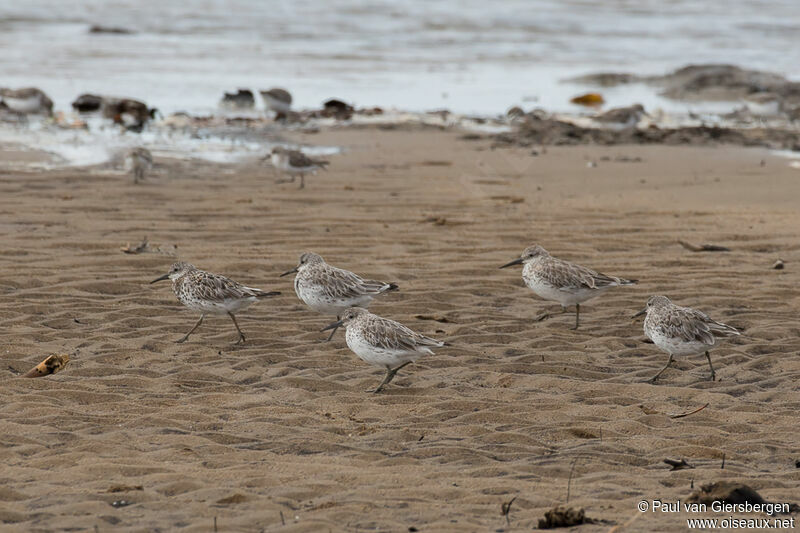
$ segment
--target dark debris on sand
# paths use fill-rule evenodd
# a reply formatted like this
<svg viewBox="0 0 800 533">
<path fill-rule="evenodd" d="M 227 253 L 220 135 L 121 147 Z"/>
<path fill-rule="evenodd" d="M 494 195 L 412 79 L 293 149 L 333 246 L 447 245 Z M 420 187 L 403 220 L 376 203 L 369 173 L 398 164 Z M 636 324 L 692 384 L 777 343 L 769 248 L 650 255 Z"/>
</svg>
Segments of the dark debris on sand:
<svg viewBox="0 0 800 533">
<path fill-rule="evenodd" d="M 717 502 L 732 504 L 744 504 L 746 503 L 763 505 L 769 503 L 759 493 L 749 486 L 742 483 L 729 481 L 720 481 L 701 486 L 701 488 L 693 492 L 689 497 L 687 501 L 690 503 L 700 503 L 710 507 L 712 503 Z M 795 503 L 789 503 L 789 513 L 793 513 L 800 512 L 800 507 Z"/>
<path fill-rule="evenodd" d="M 538 520 L 538 529 L 549 529 L 567 527 L 584 524 L 589 524 L 604 523 L 604 521 L 593 519 L 586 516 L 583 508 L 568 507 L 559 505 L 545 512 L 544 518 Z"/>
<path fill-rule="evenodd" d="M 728 144 L 743 146 L 763 146 L 775 149 L 800 150 L 800 131 L 792 131 L 769 128 L 737 129 L 717 126 L 699 126 L 668 128 L 660 128 L 654 125 L 644 129 L 631 128 L 619 131 L 604 129 L 584 127 L 536 113 L 527 114 L 515 131 L 502 133 L 492 136 L 496 146 L 573 145 L 593 144 L 598 145 L 639 144 L 690 145 L 698 146 Z"/>
</svg>

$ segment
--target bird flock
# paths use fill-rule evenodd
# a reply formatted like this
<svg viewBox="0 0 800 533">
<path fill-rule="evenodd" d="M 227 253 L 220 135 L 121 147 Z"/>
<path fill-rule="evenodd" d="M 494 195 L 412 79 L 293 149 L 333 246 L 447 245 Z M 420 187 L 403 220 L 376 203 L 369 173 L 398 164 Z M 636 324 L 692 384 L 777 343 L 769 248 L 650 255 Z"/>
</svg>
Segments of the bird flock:
<svg viewBox="0 0 800 533">
<path fill-rule="evenodd" d="M 344 328 L 347 346 L 363 361 L 387 371 L 378 387 L 367 392 L 380 393 L 400 370 L 424 355 L 433 355 L 433 350 L 449 344 L 418 333 L 398 322 L 373 314 L 367 310 L 374 298 L 400 288 L 394 283 L 367 279 L 347 270 L 330 265 L 318 253 L 306 252 L 301 255 L 297 265 L 279 276 L 294 274 L 294 287 L 297 297 L 312 310 L 322 315 L 335 316 L 336 320 L 320 331 L 331 331 L 327 341 L 331 340 L 339 327 Z M 569 307 L 575 306 L 575 330 L 580 327 L 580 305 L 613 288 L 634 285 L 638 281 L 609 275 L 551 256 L 542 246 L 534 245 L 525 249 L 518 258 L 499 267 L 504 268 L 523 264 L 522 279 L 539 298 L 560 304 L 563 312 Z M 740 335 L 736 328 L 714 320 L 701 311 L 676 305 L 663 295 L 649 297 L 646 307 L 631 318 L 645 315 L 644 334 L 661 350 L 669 355 L 668 363 L 648 381 L 654 383 L 671 364 L 675 356 L 686 356 L 704 353 L 711 369 L 710 380 L 716 377 L 709 352 L 725 338 Z M 182 304 L 200 314 L 200 318 L 188 333 L 176 342 L 183 343 L 200 327 L 206 315 L 228 315 L 233 322 L 239 335 L 236 344 L 245 343 L 245 337 L 234 315 L 260 299 L 278 295 L 278 291 L 267 291 L 245 286 L 224 276 L 203 271 L 188 263 L 178 262 L 165 274 L 152 281 L 171 280 L 173 291 Z M 550 317 L 551 313 L 544 313 L 534 320 L 543 320 Z"/>
</svg>

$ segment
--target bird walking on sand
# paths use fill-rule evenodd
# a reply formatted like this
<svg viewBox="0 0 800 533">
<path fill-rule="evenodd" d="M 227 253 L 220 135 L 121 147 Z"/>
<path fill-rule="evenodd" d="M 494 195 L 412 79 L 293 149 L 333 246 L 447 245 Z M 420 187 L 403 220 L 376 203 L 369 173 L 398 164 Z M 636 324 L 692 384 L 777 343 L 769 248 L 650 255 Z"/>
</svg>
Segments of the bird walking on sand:
<svg viewBox="0 0 800 533">
<path fill-rule="evenodd" d="M 207 314 L 222 315 L 227 314 L 233 322 L 239 334 L 236 344 L 245 343 L 245 337 L 236 320 L 235 313 L 244 309 L 260 298 L 275 296 L 281 293 L 276 291 L 267 292 L 243 285 L 223 276 L 203 271 L 186 262 L 178 262 L 173 264 L 169 272 L 152 281 L 151 284 L 168 279 L 172 281 L 172 288 L 179 301 L 188 308 L 201 313 L 200 318 L 193 328 L 183 337 L 176 342 L 183 343 L 202 323 Z"/>
<path fill-rule="evenodd" d="M 312 159 L 300 151 L 287 149 L 283 147 L 274 147 L 271 152 L 270 157 L 272 165 L 277 169 L 281 170 L 292 177 L 287 180 L 278 180 L 276 183 L 294 182 L 296 176 L 300 175 L 300 189 L 304 188 L 304 178 L 305 174 L 310 173 L 314 174 L 320 169 L 324 169 L 330 162 L 325 160 Z"/>
<path fill-rule="evenodd" d="M 395 321 L 377 316 L 360 307 L 353 307 L 344 311 L 342 319 L 329 325 L 322 330 L 335 329 L 341 326 L 346 328 L 346 341 L 348 346 L 359 358 L 368 363 L 386 369 L 386 376 L 376 389 L 367 392 L 379 393 L 395 376 L 397 372 L 423 355 L 432 355 L 434 348 L 443 347 L 445 343 L 420 334 Z"/>
<path fill-rule="evenodd" d="M 298 265 L 293 269 L 283 273 L 280 277 L 295 273 L 294 286 L 298 298 L 315 311 L 322 314 L 336 315 L 338 321 L 343 311 L 351 307 L 358 307 L 367 308 L 375 296 L 390 291 L 398 289 L 397 284 L 371 280 L 366 280 L 352 272 L 327 264 L 320 255 L 312 252 L 306 252 L 300 256 Z M 336 331 L 335 327 L 327 340 L 331 340 Z"/>
<path fill-rule="evenodd" d="M 648 381 L 654 383 L 672 362 L 674 356 L 694 355 L 705 352 L 711 372 L 711 381 L 715 381 L 715 373 L 710 357 L 709 350 L 716 346 L 723 338 L 741 335 L 734 327 L 713 320 L 703 312 L 687 307 L 681 307 L 671 302 L 666 296 L 656 295 L 649 298 L 644 309 L 635 314 L 633 318 L 646 314 L 643 328 L 646 336 L 661 350 L 669 354 L 668 362 L 659 372 Z"/>
<path fill-rule="evenodd" d="M 151 152 L 143 147 L 137 147 L 128 152 L 126 159 L 126 163 L 134 177 L 134 183 L 139 183 L 152 168 L 153 164 L 153 160 Z"/>
<path fill-rule="evenodd" d="M 580 304 L 603 293 L 613 287 L 636 284 L 638 280 L 630 280 L 606 275 L 576 264 L 553 257 L 542 246 L 534 245 L 525 249 L 520 257 L 500 267 L 505 268 L 519 264 L 524 264 L 522 276 L 525 283 L 536 295 L 543 299 L 560 303 L 564 313 L 568 306 L 576 305 L 576 319 L 574 329 L 578 329 L 579 325 Z M 550 313 L 545 313 L 536 318 L 540 321 L 550 317 Z"/>
</svg>

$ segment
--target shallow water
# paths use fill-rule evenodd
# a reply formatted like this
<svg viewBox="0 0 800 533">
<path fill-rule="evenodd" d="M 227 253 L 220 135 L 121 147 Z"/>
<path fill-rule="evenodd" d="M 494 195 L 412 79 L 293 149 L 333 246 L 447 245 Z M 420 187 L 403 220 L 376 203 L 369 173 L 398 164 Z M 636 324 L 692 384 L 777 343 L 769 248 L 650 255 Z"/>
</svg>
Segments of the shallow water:
<svg viewBox="0 0 800 533">
<path fill-rule="evenodd" d="M 361 106 L 376 105 L 413 110 L 445 108 L 464 113 L 500 114 L 513 104 L 562 111 L 570 110 L 569 98 L 587 88 L 559 82 L 568 77 L 603 70 L 661 73 L 688 63 L 723 62 L 800 77 L 800 51 L 795 42 L 800 30 L 800 11 L 795 0 L 624 1 L 576 0 L 509 0 L 499 3 L 471 0 L 432 2 L 413 0 L 405 2 L 343 0 L 334 7 L 320 0 L 266 2 L 257 0 L 162 2 L 151 0 L 28 0 L 0 3 L 0 68 L 5 86 L 39 86 L 54 98 L 58 109 L 66 109 L 78 94 L 86 92 L 137 97 L 165 111 L 207 112 L 213 109 L 224 91 L 244 86 L 256 90 L 280 85 L 291 90 L 299 107 L 314 107 L 328 97 L 337 96 Z M 703 104 L 687 104 L 660 99 L 650 88 L 635 86 L 603 91 L 610 105 L 639 103 L 672 111 L 703 108 Z M 122 27 L 135 31 L 133 35 L 89 34 L 91 24 Z"/>
</svg>

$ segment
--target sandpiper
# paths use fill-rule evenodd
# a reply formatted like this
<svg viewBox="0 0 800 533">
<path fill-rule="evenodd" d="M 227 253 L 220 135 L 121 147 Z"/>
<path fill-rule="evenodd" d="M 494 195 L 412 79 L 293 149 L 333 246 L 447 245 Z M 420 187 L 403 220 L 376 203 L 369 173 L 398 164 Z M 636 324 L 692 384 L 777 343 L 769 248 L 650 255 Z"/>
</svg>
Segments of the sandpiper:
<svg viewBox="0 0 800 533">
<path fill-rule="evenodd" d="M 126 164 L 134 176 L 134 183 L 138 183 L 153 166 L 153 159 L 150 151 L 143 147 L 136 147 L 129 151 L 126 157 Z"/>
<path fill-rule="evenodd" d="M 37 88 L 29 87 L 18 89 L 0 89 L 0 100 L 12 111 L 23 114 L 43 114 L 49 116 L 53 115 L 53 102 L 44 92 Z"/>
<path fill-rule="evenodd" d="M 239 334 L 236 344 L 245 342 L 245 336 L 239 327 L 234 314 L 247 307 L 260 298 L 275 296 L 281 293 L 276 291 L 267 292 L 257 289 L 244 286 L 226 277 L 201 270 L 186 262 L 178 262 L 173 264 L 169 272 L 152 281 L 151 284 L 168 279 L 172 281 L 173 291 L 181 303 L 191 309 L 201 313 L 201 317 L 192 329 L 177 342 L 183 344 L 200 325 L 207 314 L 227 315 L 231 318 Z"/>
<path fill-rule="evenodd" d="M 781 110 L 782 100 L 780 96 L 771 92 L 758 92 L 746 96 L 744 100 L 745 107 L 754 115 L 759 116 L 774 116 L 779 115 Z"/>
<path fill-rule="evenodd" d="M 634 128 L 639 122 L 643 116 L 648 115 L 641 104 L 636 104 L 631 106 L 611 109 L 603 113 L 596 116 L 592 119 L 596 124 L 602 128 L 614 131 L 622 131 Z"/>
<path fill-rule="evenodd" d="M 237 110 L 244 109 L 252 109 L 255 105 L 255 99 L 253 93 L 248 89 L 238 89 L 236 93 L 231 93 L 225 92 L 223 97 L 219 105 L 224 108 Z"/>
<path fill-rule="evenodd" d="M 275 119 L 285 119 L 291 111 L 292 97 L 290 93 L 286 90 L 281 88 L 271 88 L 270 90 L 264 91 L 260 91 L 261 95 L 266 107 L 270 110 L 276 113 Z"/>
<path fill-rule="evenodd" d="M 283 273 L 280 277 L 295 273 L 294 286 L 298 298 L 315 311 L 324 314 L 336 315 L 339 321 L 342 312 L 351 307 L 368 307 L 374 297 L 382 293 L 398 289 L 397 284 L 371 280 L 366 280 L 352 272 L 329 265 L 324 260 L 321 255 L 311 252 L 306 252 L 300 256 L 298 265 L 293 269 Z M 335 327 L 328 338 L 329 342 L 337 331 Z"/>
<path fill-rule="evenodd" d="M 575 330 L 579 327 L 580 304 L 601 294 L 612 287 L 635 284 L 638 280 L 630 280 L 606 275 L 576 264 L 553 257 L 542 246 L 534 245 L 525 249 L 520 257 L 500 267 L 504 268 L 519 264 L 524 264 L 522 277 L 527 286 L 538 296 L 546 300 L 560 303 L 564 313 L 568 306 L 575 305 L 576 313 Z M 543 320 L 549 317 L 551 313 L 543 313 L 536 320 Z"/>
<path fill-rule="evenodd" d="M 669 354 L 668 363 L 654 376 L 649 381 L 654 383 L 669 366 L 675 356 L 693 355 L 705 352 L 711 372 L 711 381 L 715 380 L 715 373 L 710 357 L 709 350 L 716 346 L 723 338 L 741 335 L 734 327 L 715 321 L 703 312 L 687 307 L 681 307 L 671 302 L 666 296 L 656 295 L 649 298 L 644 309 L 635 314 L 633 318 L 646 314 L 644 325 L 644 334 L 661 350 Z"/>
<path fill-rule="evenodd" d="M 348 346 L 359 358 L 368 363 L 386 369 L 386 376 L 377 388 L 369 392 L 378 393 L 393 379 L 398 371 L 421 356 L 433 353 L 432 348 L 444 347 L 445 343 L 420 334 L 395 321 L 380 317 L 360 307 L 352 307 L 344 311 L 342 319 L 329 325 L 322 330 L 335 329 L 341 326 L 346 327 L 346 341 Z"/>
<path fill-rule="evenodd" d="M 299 175 L 301 179 L 299 188 L 304 188 L 304 175 L 307 173 L 315 173 L 319 169 L 325 169 L 330 161 L 313 159 L 301 152 L 296 150 L 292 150 L 282 147 L 276 147 L 272 149 L 270 156 L 271 162 L 274 167 L 283 171 L 290 175 L 292 179 L 286 180 L 278 180 L 277 183 L 294 182 L 296 176 Z"/>
<path fill-rule="evenodd" d="M 143 102 L 128 98 L 102 97 L 102 103 L 100 108 L 103 116 L 112 120 L 117 124 L 123 126 L 126 130 L 138 133 L 142 131 L 147 121 L 154 119 L 159 112 L 157 108 L 150 108 Z"/>
</svg>

